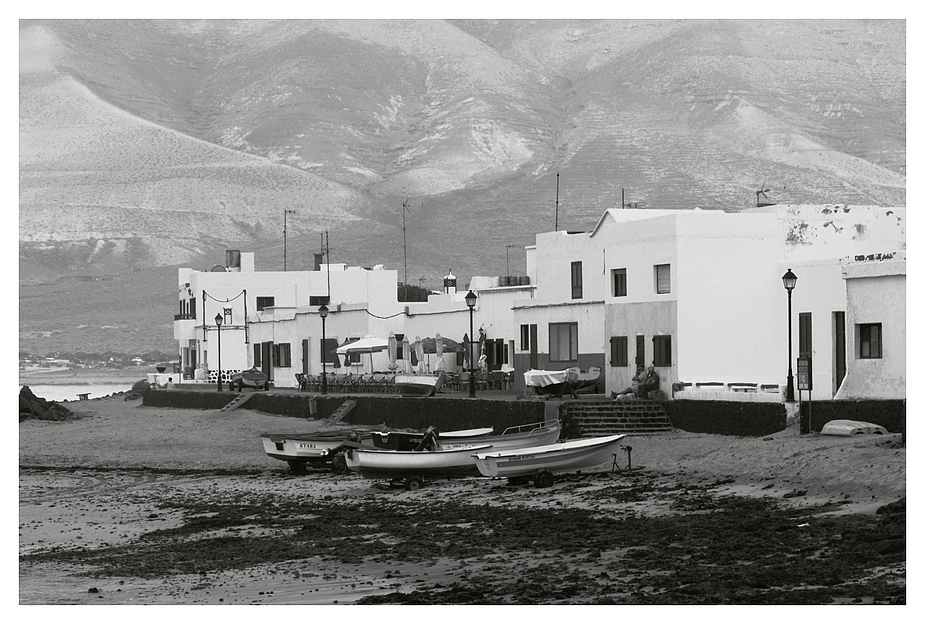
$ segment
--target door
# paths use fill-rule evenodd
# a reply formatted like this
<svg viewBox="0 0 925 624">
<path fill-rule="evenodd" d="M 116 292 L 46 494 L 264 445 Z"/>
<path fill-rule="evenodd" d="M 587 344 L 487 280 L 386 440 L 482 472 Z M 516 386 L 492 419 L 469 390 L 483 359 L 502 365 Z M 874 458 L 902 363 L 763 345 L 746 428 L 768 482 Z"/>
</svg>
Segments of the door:
<svg viewBox="0 0 925 624">
<path fill-rule="evenodd" d="M 261 356 L 262 370 L 267 376 L 268 382 L 273 380 L 272 371 L 273 373 L 272 352 L 273 342 L 261 343 Z"/>
<path fill-rule="evenodd" d="M 833 395 L 837 392 L 846 375 L 846 344 L 845 311 L 833 312 L 834 340 L 834 386 Z"/>
<path fill-rule="evenodd" d="M 636 367 L 646 367 L 645 346 L 645 335 L 637 335 L 636 340 Z"/>
<path fill-rule="evenodd" d="M 309 372 L 309 339 L 302 339 L 302 373 L 307 375 Z"/>
</svg>

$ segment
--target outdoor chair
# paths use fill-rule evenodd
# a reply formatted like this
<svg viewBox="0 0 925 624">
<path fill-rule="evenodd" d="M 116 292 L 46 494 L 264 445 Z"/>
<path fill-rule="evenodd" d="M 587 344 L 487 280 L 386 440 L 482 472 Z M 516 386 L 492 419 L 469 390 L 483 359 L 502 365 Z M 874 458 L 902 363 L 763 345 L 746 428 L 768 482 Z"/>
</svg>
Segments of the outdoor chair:
<svg viewBox="0 0 925 624">
<path fill-rule="evenodd" d="M 504 382 L 505 374 L 500 371 L 492 371 L 490 374 L 490 385 L 491 389 L 498 390 L 502 390 L 504 387 Z"/>
</svg>

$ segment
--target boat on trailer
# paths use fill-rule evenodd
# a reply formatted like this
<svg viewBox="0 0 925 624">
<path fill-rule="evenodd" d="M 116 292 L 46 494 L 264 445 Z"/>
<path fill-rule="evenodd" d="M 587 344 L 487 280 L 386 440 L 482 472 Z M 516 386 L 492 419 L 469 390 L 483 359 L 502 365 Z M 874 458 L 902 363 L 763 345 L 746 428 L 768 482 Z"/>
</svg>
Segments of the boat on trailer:
<svg viewBox="0 0 925 624">
<path fill-rule="evenodd" d="M 346 448 L 343 443 L 348 442 L 394 450 L 412 450 L 418 446 L 425 436 L 425 432 L 397 432 L 374 430 L 368 427 L 358 427 L 350 429 L 325 430 L 312 433 L 264 433 L 260 434 L 266 454 L 272 458 L 287 462 L 291 472 L 298 474 L 303 473 L 308 466 L 321 467 L 330 463 L 333 473 L 342 474 L 348 469 L 342 453 Z M 494 431 L 492 427 L 445 432 L 440 436 L 444 439 L 469 443 L 474 440 L 488 436 Z"/>
<path fill-rule="evenodd" d="M 513 480 L 531 477 L 537 487 L 549 487 L 555 482 L 554 473 L 577 472 L 602 467 L 613 462 L 617 454 L 625 434 L 565 441 L 547 445 L 516 449 L 479 451 L 474 454 L 476 466 L 482 476 L 491 477 L 506 477 Z"/>
<path fill-rule="evenodd" d="M 427 397 L 435 395 L 443 386 L 444 378 L 443 374 L 428 374 L 400 373 L 395 375 L 394 383 L 394 387 L 397 392 L 404 396 L 414 396 Z"/>
</svg>

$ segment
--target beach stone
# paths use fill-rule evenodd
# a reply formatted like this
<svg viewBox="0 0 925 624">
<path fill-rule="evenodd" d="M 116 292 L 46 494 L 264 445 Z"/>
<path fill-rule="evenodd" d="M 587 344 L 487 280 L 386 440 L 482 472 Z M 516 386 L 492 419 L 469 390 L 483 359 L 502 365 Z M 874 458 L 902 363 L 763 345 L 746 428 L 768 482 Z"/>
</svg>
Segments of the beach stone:
<svg viewBox="0 0 925 624">
<path fill-rule="evenodd" d="M 23 386 L 20 392 L 20 397 L 19 422 L 32 418 L 43 420 L 49 420 L 58 421 L 65 420 L 74 414 L 72 411 L 56 402 L 52 401 L 48 401 L 35 395 L 28 386 Z"/>
</svg>

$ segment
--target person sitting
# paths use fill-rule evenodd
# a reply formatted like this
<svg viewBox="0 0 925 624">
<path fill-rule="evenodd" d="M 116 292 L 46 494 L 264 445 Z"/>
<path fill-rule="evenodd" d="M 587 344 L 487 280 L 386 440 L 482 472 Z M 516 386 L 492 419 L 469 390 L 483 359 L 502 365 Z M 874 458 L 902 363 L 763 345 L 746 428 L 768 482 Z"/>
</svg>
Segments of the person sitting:
<svg viewBox="0 0 925 624">
<path fill-rule="evenodd" d="M 634 397 L 647 398 L 640 394 L 646 378 L 646 372 L 644 367 L 640 365 L 637 368 L 636 374 L 633 376 L 631 386 L 620 392 L 613 392 L 610 397 L 617 400 L 626 400 Z"/>
<path fill-rule="evenodd" d="M 649 366 L 644 382 L 641 386 L 642 390 L 639 398 L 653 398 L 653 395 L 659 391 L 660 379 L 656 371 L 654 366 Z"/>
</svg>

